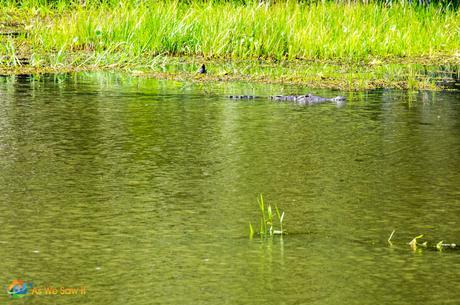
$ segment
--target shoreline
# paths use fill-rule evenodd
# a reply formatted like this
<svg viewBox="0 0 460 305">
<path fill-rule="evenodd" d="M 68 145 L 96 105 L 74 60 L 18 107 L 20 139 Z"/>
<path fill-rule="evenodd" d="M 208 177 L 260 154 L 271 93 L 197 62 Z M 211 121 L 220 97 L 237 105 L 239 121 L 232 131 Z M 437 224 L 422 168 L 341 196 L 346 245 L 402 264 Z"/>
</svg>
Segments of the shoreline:
<svg viewBox="0 0 460 305">
<path fill-rule="evenodd" d="M 431 90 L 460 90 L 458 76 L 460 65 L 455 63 L 456 58 L 436 58 L 433 62 L 424 57 L 422 63 L 398 63 L 395 59 L 385 62 L 376 59 L 372 62 L 365 64 L 324 62 L 318 61 L 283 61 L 279 62 L 267 61 L 224 61 L 220 59 L 209 59 L 190 57 L 179 57 L 161 56 L 161 63 L 153 66 L 148 64 L 138 65 L 119 65 L 97 66 L 93 65 L 81 66 L 52 66 L 36 67 L 27 65 L 9 66 L 0 65 L 0 76 L 54 74 L 88 72 L 108 72 L 121 73 L 134 77 L 151 78 L 191 82 L 236 82 L 240 81 L 258 83 L 275 84 L 298 85 L 314 88 L 323 88 L 352 91 L 378 89 Z M 202 63 L 206 64 L 208 73 L 199 75 L 196 71 Z"/>
<path fill-rule="evenodd" d="M 72 2 L 61 2 L 62 7 L 40 4 L 29 4 L 22 7 L 0 0 L 0 4 L 6 3 L 0 10 L 0 75 L 110 71 L 124 73 L 134 76 L 202 82 L 211 81 L 239 81 L 303 85 L 311 87 L 350 90 L 363 90 L 379 88 L 420 89 L 436 90 L 449 89 L 460 90 L 460 36 L 445 29 L 460 27 L 460 13 L 442 10 L 438 7 L 423 8 L 400 4 L 385 6 L 375 3 L 364 4 L 356 3 L 276 4 L 267 5 L 221 3 L 141 2 L 126 1 L 119 5 L 112 4 L 80 6 Z M 207 75 L 197 75 L 196 71 L 203 62 L 208 69 Z"/>
</svg>

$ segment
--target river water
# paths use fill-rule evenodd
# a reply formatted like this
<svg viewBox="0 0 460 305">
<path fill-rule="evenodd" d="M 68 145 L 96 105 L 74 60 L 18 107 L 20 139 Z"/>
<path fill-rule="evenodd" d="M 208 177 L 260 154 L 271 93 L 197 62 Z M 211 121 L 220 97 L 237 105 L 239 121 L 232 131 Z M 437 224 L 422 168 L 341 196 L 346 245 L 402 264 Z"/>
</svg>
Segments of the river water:
<svg viewBox="0 0 460 305">
<path fill-rule="evenodd" d="M 357 93 L 241 83 L 192 83 L 144 79 L 115 74 L 76 74 L 0 78 L 0 283 L 3 288 L 0 299 L 3 304 L 225 304 L 460 304 L 460 251 L 447 249 L 441 252 L 432 248 L 438 241 L 460 244 L 460 96 L 458 92 L 414 92 L 383 90 Z M 279 207 L 285 212 L 284 227 L 288 234 L 270 239 L 249 238 L 248 222 L 258 223 L 258 194 L 263 194 L 266 202 Z M 346 95 L 349 101 L 342 107 L 326 104 L 306 107 L 263 99 L 233 101 L 224 96 L 232 94 L 255 94 L 260 95 L 302 93 L 308 91 L 325 96 Z M 21 279 L 36 288 L 21 299 L 8 301 L 7 286 L 15 279 Z M 430 248 L 411 249 L 407 242 L 422 233 Z M 63 295 L 60 288 L 79 288 L 78 293 Z M 393 230 L 392 246 L 386 241 Z M 56 294 L 48 292 L 51 287 L 59 290 Z"/>
</svg>

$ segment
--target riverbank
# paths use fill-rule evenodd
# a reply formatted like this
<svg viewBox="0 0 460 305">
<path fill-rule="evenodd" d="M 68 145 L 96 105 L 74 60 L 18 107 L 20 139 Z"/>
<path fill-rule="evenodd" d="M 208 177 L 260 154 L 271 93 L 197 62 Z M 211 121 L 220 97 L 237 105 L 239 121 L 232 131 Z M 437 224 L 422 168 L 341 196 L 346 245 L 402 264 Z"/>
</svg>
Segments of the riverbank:
<svg viewBox="0 0 460 305">
<path fill-rule="evenodd" d="M 244 80 L 260 82 L 276 82 L 302 84 L 314 87 L 328 87 L 354 90 L 386 87 L 417 89 L 435 89 L 441 87 L 455 87 L 458 80 L 460 61 L 460 17 L 458 12 L 434 7 L 419 7 L 396 4 L 389 6 L 378 4 L 340 4 L 336 3 L 300 4 L 293 2 L 273 4 L 194 3 L 190 4 L 171 2 L 138 3 L 127 1 L 120 4 L 93 5 L 89 2 L 84 6 L 63 2 L 47 5 L 24 4 L 20 7 L 6 1 L 0 10 L 0 57 L 0 74 L 8 74 L 108 70 L 117 70 L 141 76 L 204 81 L 221 81 Z M 209 73 L 204 76 L 194 73 L 201 63 L 207 63 Z"/>
</svg>

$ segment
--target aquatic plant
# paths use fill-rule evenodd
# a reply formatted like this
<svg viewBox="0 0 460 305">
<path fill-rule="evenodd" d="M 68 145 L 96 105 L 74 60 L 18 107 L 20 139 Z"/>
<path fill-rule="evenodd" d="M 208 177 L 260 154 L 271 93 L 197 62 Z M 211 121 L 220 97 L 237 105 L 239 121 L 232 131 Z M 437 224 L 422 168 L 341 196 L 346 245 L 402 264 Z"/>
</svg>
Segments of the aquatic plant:
<svg viewBox="0 0 460 305">
<path fill-rule="evenodd" d="M 442 240 L 435 245 L 430 245 L 430 248 L 434 248 L 438 250 L 439 251 L 441 251 L 448 248 L 451 249 L 456 249 L 457 245 L 454 243 L 446 243 Z M 419 235 L 414 238 L 408 243 L 414 251 L 415 250 L 416 250 L 418 246 L 425 247 L 423 248 L 428 248 L 429 246 L 427 241 L 420 243 L 417 241 L 423 237 L 423 235 Z"/>
<path fill-rule="evenodd" d="M 441 251 L 444 249 L 453 249 L 451 250 L 458 249 L 457 244 L 453 243 L 446 243 L 442 240 L 435 244 L 430 243 L 430 244 L 426 241 L 422 242 L 418 241 L 425 235 L 421 234 L 413 238 L 408 244 L 414 251 L 418 249 L 418 247 L 421 247 L 429 249 L 435 249 L 439 251 Z M 392 244 L 391 240 L 395 232 L 395 230 L 393 230 L 390 236 L 387 240 L 391 247 Z"/>
<path fill-rule="evenodd" d="M 443 241 L 441 241 L 436 244 L 436 248 L 438 251 L 442 251 L 443 247 Z"/>
<path fill-rule="evenodd" d="M 270 204 L 266 205 L 262 194 L 261 193 L 257 199 L 259 208 L 259 225 L 260 225 L 258 234 L 262 237 L 271 237 L 275 235 L 281 235 L 285 234 L 283 229 L 284 211 L 281 213 L 277 206 L 275 206 L 275 213 Z M 250 237 L 252 237 L 256 233 L 251 223 L 249 223 Z M 277 219 L 278 227 L 274 226 Z"/>
<path fill-rule="evenodd" d="M 415 249 L 416 251 L 418 245 L 419 246 L 427 247 L 427 243 L 426 241 L 422 243 L 418 243 L 418 239 L 420 239 L 425 235 L 421 234 L 423 235 L 419 235 L 414 238 L 408 243 L 414 251 Z"/>
<path fill-rule="evenodd" d="M 392 244 L 391 240 L 396 230 L 393 230 L 388 239 L 389 240 L 387 240 L 390 245 L 392 245 Z"/>
<path fill-rule="evenodd" d="M 454 243 L 444 243 L 444 241 L 441 241 L 436 244 L 436 248 L 438 251 L 442 251 L 442 250 L 447 248 L 454 249 L 458 246 Z"/>
</svg>

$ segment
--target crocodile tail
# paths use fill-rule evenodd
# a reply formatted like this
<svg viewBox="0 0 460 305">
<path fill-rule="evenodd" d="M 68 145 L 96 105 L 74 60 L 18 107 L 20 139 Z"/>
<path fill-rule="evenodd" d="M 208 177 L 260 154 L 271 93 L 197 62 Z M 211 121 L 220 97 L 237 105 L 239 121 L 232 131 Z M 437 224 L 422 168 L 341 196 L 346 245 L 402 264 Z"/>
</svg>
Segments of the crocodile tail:
<svg viewBox="0 0 460 305">
<path fill-rule="evenodd" d="M 258 98 L 258 96 L 248 95 L 232 95 L 228 96 L 228 98 L 233 99 L 253 99 Z"/>
</svg>

